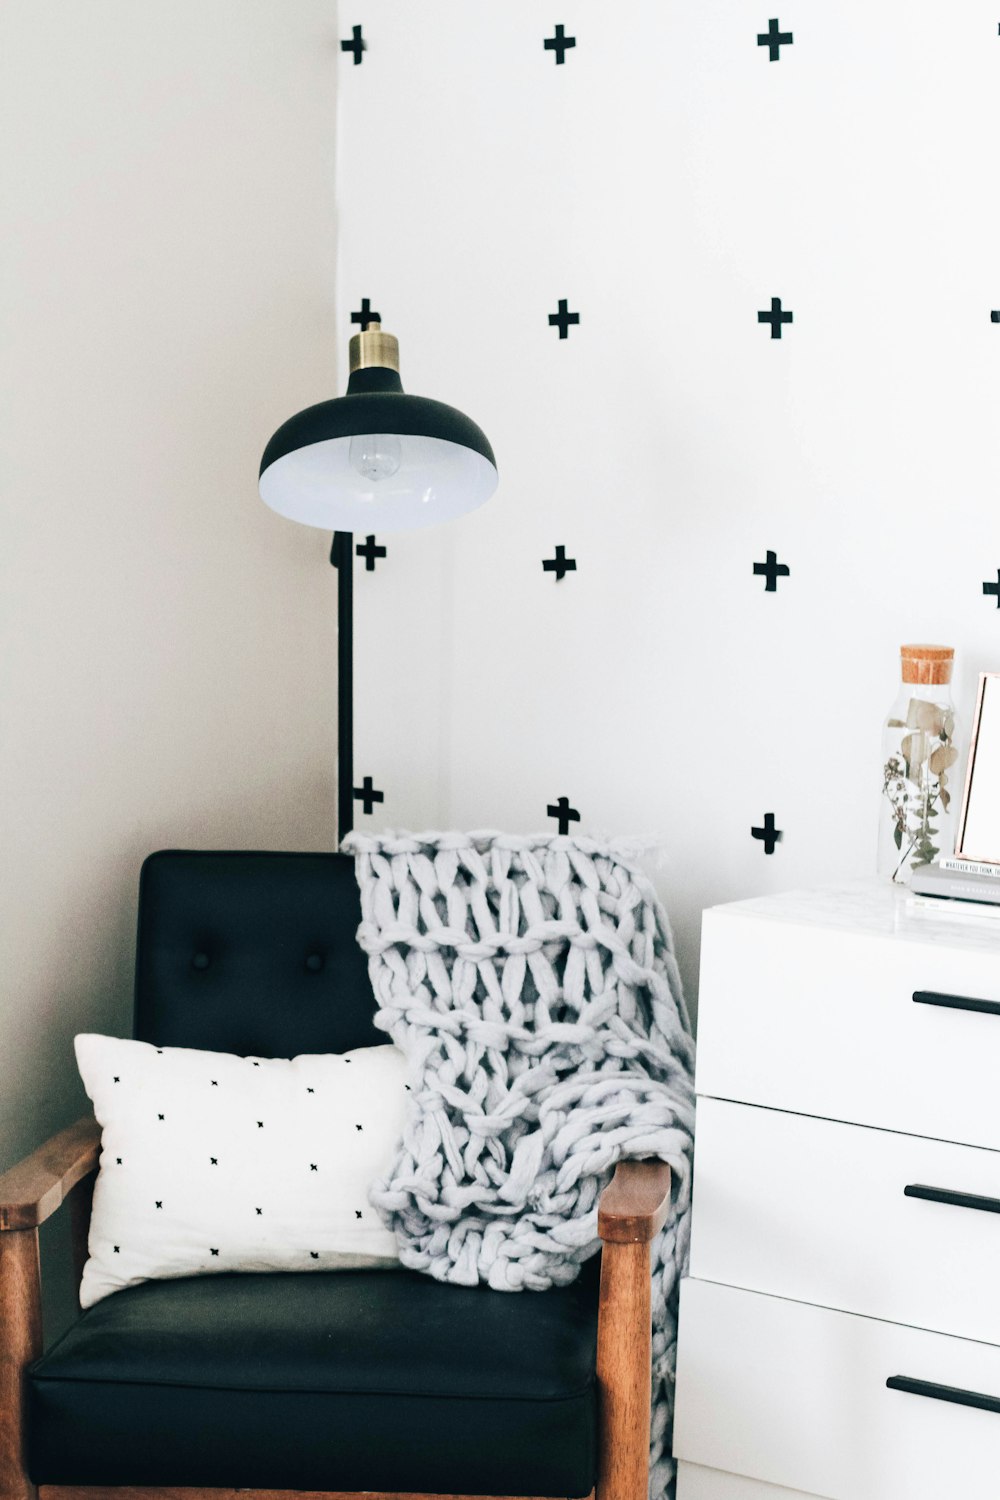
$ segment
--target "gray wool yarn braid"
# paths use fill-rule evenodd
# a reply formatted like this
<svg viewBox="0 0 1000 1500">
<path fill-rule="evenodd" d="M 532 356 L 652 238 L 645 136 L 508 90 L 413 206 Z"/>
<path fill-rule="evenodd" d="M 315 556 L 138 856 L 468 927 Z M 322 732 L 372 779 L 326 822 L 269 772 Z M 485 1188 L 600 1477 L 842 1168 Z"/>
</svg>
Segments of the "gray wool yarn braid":
<svg viewBox="0 0 1000 1500">
<path fill-rule="evenodd" d="M 402 1263 L 444 1281 L 514 1291 L 568 1284 L 597 1249 L 597 1201 L 619 1158 L 659 1156 L 672 1166 L 673 1211 L 653 1246 L 653 1400 L 650 1495 L 657 1500 L 673 1495 L 675 1470 L 669 1441 L 675 1371 L 677 1282 L 687 1260 L 693 1111 L 693 1044 L 666 917 L 651 885 L 625 850 L 582 837 L 547 835 L 520 837 L 485 833 L 350 835 L 344 847 L 355 855 L 363 915 L 357 938 L 366 954 L 378 1006 L 376 1022 L 408 1057 L 413 1098 L 400 1152 L 387 1178 L 374 1186 L 371 1200 L 397 1236 Z"/>
</svg>

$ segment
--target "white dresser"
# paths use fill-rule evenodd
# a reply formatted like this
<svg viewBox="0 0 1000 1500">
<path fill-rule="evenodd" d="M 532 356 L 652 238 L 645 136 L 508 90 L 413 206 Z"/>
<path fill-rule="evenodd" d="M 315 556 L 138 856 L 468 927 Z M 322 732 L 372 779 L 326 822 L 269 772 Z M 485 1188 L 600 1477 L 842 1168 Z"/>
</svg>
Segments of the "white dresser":
<svg viewBox="0 0 1000 1500">
<path fill-rule="evenodd" d="M 681 1287 L 674 1450 L 679 1459 L 678 1500 L 993 1500 L 1000 1498 L 1000 925 L 906 915 L 903 894 L 875 883 L 733 903 L 705 912 L 700 985 L 694 1197 L 690 1274 Z"/>
</svg>

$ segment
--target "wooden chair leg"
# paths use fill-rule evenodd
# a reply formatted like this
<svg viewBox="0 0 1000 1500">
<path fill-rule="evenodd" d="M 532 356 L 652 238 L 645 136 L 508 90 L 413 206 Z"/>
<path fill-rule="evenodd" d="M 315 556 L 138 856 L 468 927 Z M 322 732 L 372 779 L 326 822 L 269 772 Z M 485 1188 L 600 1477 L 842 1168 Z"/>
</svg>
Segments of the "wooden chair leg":
<svg viewBox="0 0 1000 1500">
<path fill-rule="evenodd" d="M 0 1500 L 35 1500 L 36 1492 L 26 1473 L 24 1447 L 24 1374 L 26 1367 L 42 1353 L 42 1334 L 38 1234 L 37 1227 L 0 1232 Z"/>
<path fill-rule="evenodd" d="M 605 1242 L 602 1252 L 597 1364 L 599 1403 L 599 1460 L 596 1500 L 648 1500 L 651 1399 L 651 1272 L 649 1243 Z"/>
</svg>

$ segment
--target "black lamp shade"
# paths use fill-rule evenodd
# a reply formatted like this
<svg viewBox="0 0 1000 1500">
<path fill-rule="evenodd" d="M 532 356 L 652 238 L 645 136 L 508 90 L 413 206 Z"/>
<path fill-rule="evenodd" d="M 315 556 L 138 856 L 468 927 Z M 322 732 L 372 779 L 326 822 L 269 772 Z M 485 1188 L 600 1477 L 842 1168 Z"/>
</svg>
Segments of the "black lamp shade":
<svg viewBox="0 0 1000 1500">
<path fill-rule="evenodd" d="M 283 516 L 328 530 L 367 533 L 414 529 L 450 519 L 484 504 L 496 489 L 498 478 L 493 451 L 484 433 L 471 419 L 442 402 L 404 394 L 397 372 L 379 367 L 357 370 L 351 375 L 346 396 L 306 408 L 285 422 L 268 442 L 260 466 L 260 495 L 268 506 Z M 386 433 L 398 439 L 399 465 L 393 474 L 375 480 L 364 475 L 352 460 L 352 439 Z"/>
</svg>

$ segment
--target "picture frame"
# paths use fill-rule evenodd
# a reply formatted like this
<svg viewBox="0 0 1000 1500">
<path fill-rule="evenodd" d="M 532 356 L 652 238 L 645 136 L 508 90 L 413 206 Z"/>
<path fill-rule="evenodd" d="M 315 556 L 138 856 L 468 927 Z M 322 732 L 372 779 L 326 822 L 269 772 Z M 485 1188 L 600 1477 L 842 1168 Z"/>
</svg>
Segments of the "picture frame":
<svg viewBox="0 0 1000 1500">
<path fill-rule="evenodd" d="M 955 856 L 984 864 L 1000 865 L 1000 672 L 987 672 L 980 675 L 964 791 L 957 832 Z"/>
</svg>

